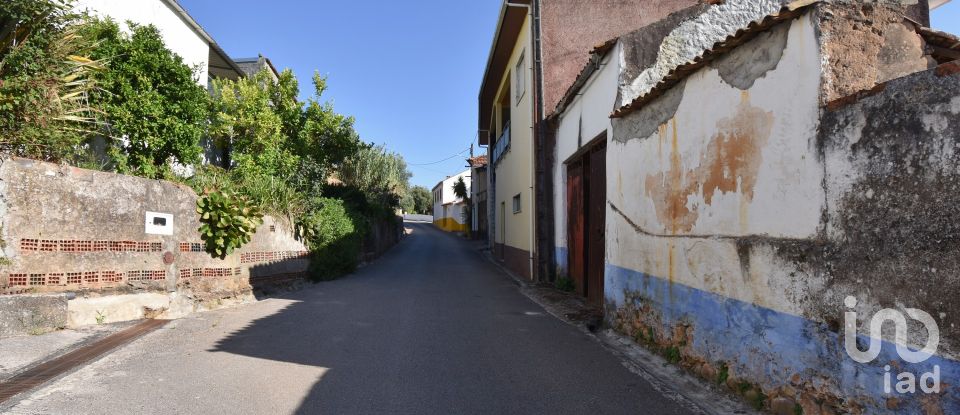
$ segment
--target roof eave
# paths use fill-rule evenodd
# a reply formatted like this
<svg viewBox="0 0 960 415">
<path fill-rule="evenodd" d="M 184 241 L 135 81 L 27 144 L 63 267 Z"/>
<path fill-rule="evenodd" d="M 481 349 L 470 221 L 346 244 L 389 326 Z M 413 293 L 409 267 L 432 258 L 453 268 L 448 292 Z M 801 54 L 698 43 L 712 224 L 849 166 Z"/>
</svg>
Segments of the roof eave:
<svg viewBox="0 0 960 415">
<path fill-rule="evenodd" d="M 497 47 L 501 42 L 504 29 L 504 24 L 511 8 L 516 8 L 522 5 L 529 5 L 530 0 L 503 0 L 492 42 L 489 50 L 488 57 L 478 95 L 478 115 L 483 114 L 484 110 L 484 92 L 490 87 L 488 81 L 499 81 L 499 79 L 491 80 L 492 72 L 498 49 Z M 482 116 L 478 116 L 478 131 L 485 131 L 485 121 Z M 483 134 L 479 134 L 478 143 L 483 146 L 488 144 L 487 136 Z M 518 27 L 514 34 L 513 42 L 510 42 L 511 46 L 515 44 L 520 31 Z M 522 18 L 520 25 L 522 27 Z"/>
<path fill-rule="evenodd" d="M 680 81 L 731 50 L 754 38 L 758 34 L 768 30 L 778 24 L 797 18 L 811 6 L 817 4 L 822 0 L 797 0 L 784 6 L 777 12 L 766 16 L 759 20 L 753 22 L 729 35 L 723 40 L 714 44 L 711 48 L 704 50 L 695 58 L 670 70 L 651 90 L 615 110 L 609 118 L 621 118 L 639 109 L 660 96 Z"/>
<path fill-rule="evenodd" d="M 606 57 L 617 45 L 619 38 L 613 38 L 597 46 L 590 51 L 590 58 L 586 65 L 583 67 L 572 85 L 568 89 L 553 112 L 548 118 L 552 119 L 560 116 L 579 94 L 581 90 L 587 83 L 598 69 L 602 62 Z"/>
<path fill-rule="evenodd" d="M 177 13 L 181 19 L 185 22 L 199 35 L 206 41 L 213 52 L 223 59 L 226 64 L 236 73 L 238 77 L 242 76 L 244 72 L 239 67 L 214 40 L 184 8 L 179 4 L 177 0 L 162 0 Z"/>
</svg>

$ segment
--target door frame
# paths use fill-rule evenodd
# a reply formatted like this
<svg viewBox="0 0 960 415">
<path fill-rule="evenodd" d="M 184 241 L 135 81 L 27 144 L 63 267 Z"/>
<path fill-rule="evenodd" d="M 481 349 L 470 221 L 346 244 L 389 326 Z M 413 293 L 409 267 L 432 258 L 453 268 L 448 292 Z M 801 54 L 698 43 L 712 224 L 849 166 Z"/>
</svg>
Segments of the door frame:
<svg viewBox="0 0 960 415">
<path fill-rule="evenodd" d="M 604 182 L 599 190 L 592 189 L 590 181 L 591 157 L 597 152 L 603 152 L 604 166 L 606 166 L 607 132 L 606 130 L 581 147 L 563 162 L 566 171 L 565 178 L 569 192 L 570 168 L 574 166 L 579 169 L 580 192 L 579 203 L 581 212 L 571 212 L 569 208 L 573 205 L 568 194 L 564 201 L 567 221 L 567 260 L 569 277 L 573 279 L 578 294 L 586 298 L 594 305 L 602 306 L 604 289 L 606 241 L 604 236 L 606 213 L 606 168 L 603 173 Z M 595 245 L 591 250 L 591 195 L 596 191 L 602 192 L 603 213 L 596 215 L 601 222 L 600 237 L 594 239 L 593 245 L 600 244 L 599 250 Z M 570 225 L 575 214 L 582 215 L 582 231 L 579 237 L 575 236 Z M 596 269 L 590 264 L 599 264 L 597 275 L 591 275 L 591 271 Z M 579 276 L 574 267 L 581 267 Z M 577 259 L 578 254 L 583 256 Z"/>
</svg>

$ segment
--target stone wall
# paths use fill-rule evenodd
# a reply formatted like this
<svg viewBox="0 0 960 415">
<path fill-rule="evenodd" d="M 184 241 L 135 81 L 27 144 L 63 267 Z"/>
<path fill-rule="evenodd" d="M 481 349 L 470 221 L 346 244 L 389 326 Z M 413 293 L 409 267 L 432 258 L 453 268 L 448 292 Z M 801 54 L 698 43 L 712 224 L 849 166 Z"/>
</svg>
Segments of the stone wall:
<svg viewBox="0 0 960 415">
<path fill-rule="evenodd" d="M 197 196 L 190 188 L 175 183 L 87 170 L 24 159 L 4 159 L 0 165 L 0 219 L 3 241 L 0 268 L 0 294 L 5 296 L 70 293 L 68 326 L 153 317 L 176 317 L 191 312 L 253 299 L 251 283 L 266 282 L 277 276 L 304 276 L 307 269 L 306 247 L 292 236 L 289 223 L 267 216 L 251 242 L 224 260 L 214 259 L 203 251 L 195 205 Z M 172 215 L 169 234 L 147 234 L 147 211 Z"/>
<path fill-rule="evenodd" d="M 955 413 L 960 411 L 960 351 L 956 300 L 960 287 L 960 200 L 956 200 L 960 159 L 960 64 L 948 63 L 932 68 L 921 41 L 901 18 L 907 9 L 893 3 L 865 5 L 829 1 L 756 33 L 745 43 L 725 47 L 677 80 L 676 69 L 715 45 L 711 38 L 698 53 L 677 45 L 676 54 L 662 55 L 676 29 L 663 38 L 659 57 L 632 69 L 628 62 L 621 74 L 621 104 L 642 103 L 614 120 L 608 151 L 608 168 L 605 293 L 608 322 L 616 329 L 664 353 L 666 357 L 712 381 L 725 383 L 761 408 L 819 413 Z M 912 308 L 929 314 L 940 329 L 939 347 L 929 359 L 914 363 L 902 359 L 895 345 L 907 345 L 915 350 L 926 344 L 929 332 L 915 319 L 908 319 L 907 332 L 899 333 L 891 323 L 875 334 L 870 327 L 871 317 L 887 307 L 909 316 Z M 917 378 L 936 369 L 942 385 L 939 393 L 889 393 L 884 388 L 885 376 L 908 372 Z M 845 313 L 856 313 L 856 335 L 849 336 L 863 351 L 874 337 L 881 346 L 879 357 L 863 363 L 854 360 L 845 347 Z M 730 0 L 712 11 L 731 10 L 749 18 L 724 27 L 730 34 L 776 10 L 771 7 L 755 19 L 753 6 Z M 706 11 L 677 27 L 723 21 L 723 15 Z M 853 49 L 860 52 L 868 70 L 856 71 L 843 63 Z M 854 14 L 860 21 L 858 29 L 831 19 Z M 652 91 L 658 94 L 653 100 L 637 100 Z"/>
</svg>

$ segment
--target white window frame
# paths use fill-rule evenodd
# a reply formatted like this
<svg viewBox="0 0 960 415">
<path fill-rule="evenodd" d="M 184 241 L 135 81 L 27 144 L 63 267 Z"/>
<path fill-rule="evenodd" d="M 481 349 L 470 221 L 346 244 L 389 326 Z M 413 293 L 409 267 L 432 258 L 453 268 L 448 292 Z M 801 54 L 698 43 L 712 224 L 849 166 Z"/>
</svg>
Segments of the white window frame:
<svg viewBox="0 0 960 415">
<path fill-rule="evenodd" d="M 512 203 L 513 213 L 516 214 L 520 213 L 522 210 L 522 203 L 521 194 L 519 193 L 515 195 L 514 195 L 512 199 Z"/>
</svg>

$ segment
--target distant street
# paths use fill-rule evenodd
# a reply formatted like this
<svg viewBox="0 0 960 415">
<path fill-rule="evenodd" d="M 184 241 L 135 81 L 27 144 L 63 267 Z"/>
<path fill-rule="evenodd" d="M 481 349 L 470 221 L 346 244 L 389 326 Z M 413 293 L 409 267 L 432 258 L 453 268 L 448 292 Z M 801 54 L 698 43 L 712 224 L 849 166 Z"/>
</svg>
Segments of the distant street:
<svg viewBox="0 0 960 415">
<path fill-rule="evenodd" d="M 690 413 L 681 405 L 660 394 L 589 336 L 549 315 L 520 293 L 516 285 L 476 253 L 472 245 L 427 224 L 406 224 L 414 233 L 383 257 L 348 277 L 249 305 L 205 313 L 178 320 L 33 393 L 7 411 L 13 413 L 126 414 L 141 413 L 160 414 L 321 413 L 344 414 L 416 413 L 669 414 Z"/>
</svg>

